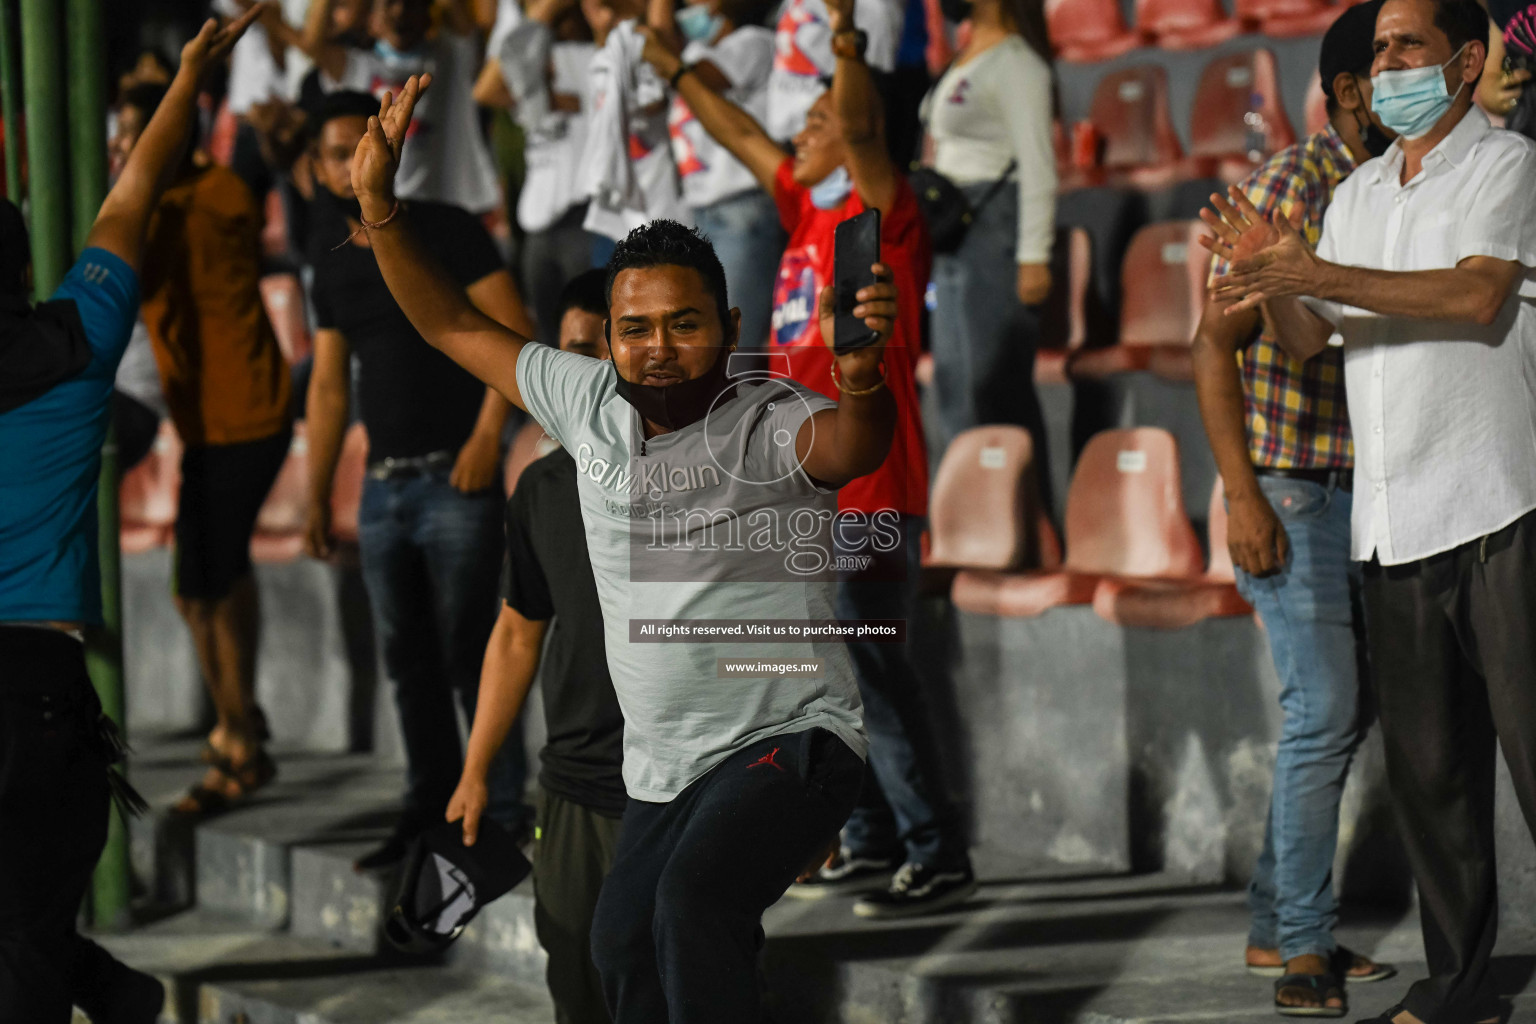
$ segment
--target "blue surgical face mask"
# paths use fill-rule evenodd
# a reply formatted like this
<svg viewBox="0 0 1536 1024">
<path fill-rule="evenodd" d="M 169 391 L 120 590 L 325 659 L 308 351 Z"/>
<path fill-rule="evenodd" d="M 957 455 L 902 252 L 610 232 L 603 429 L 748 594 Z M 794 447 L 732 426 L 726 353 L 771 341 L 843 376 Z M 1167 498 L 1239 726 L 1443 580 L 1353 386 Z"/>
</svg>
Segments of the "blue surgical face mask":
<svg viewBox="0 0 1536 1024">
<path fill-rule="evenodd" d="M 398 50 L 385 41 L 381 39 L 376 41 L 374 45 L 375 53 L 386 62 L 394 64 L 407 63 L 420 60 L 422 49 L 418 46 L 415 50 L 405 51 Z"/>
<path fill-rule="evenodd" d="M 684 37 L 691 41 L 708 41 L 714 38 L 722 26 L 722 18 L 717 14 L 711 13 L 706 3 L 695 3 L 687 5 L 675 14 L 676 25 Z"/>
<path fill-rule="evenodd" d="M 1465 44 L 1443 65 L 1383 71 L 1372 77 L 1372 110 L 1379 115 L 1382 124 L 1407 139 L 1418 139 L 1429 132 L 1447 111 L 1465 86 L 1464 82 L 1454 96 L 1448 93 L 1443 70 L 1457 59 L 1466 48 Z"/>
<path fill-rule="evenodd" d="M 822 210 L 832 210 L 842 205 L 852 191 L 853 183 L 850 175 L 845 166 L 840 165 L 829 175 L 810 189 L 810 195 L 813 205 Z"/>
</svg>

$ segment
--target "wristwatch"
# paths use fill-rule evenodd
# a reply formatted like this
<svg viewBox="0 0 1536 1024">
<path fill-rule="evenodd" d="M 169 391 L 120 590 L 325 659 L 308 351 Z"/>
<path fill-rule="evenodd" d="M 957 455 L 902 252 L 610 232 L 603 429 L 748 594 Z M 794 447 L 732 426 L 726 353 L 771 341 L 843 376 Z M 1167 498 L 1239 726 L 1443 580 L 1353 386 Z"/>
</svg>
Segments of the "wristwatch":
<svg viewBox="0 0 1536 1024">
<path fill-rule="evenodd" d="M 679 65 L 678 69 L 671 75 L 668 81 L 671 88 L 675 91 L 681 78 L 695 69 L 693 64 L 684 63 Z"/>
<path fill-rule="evenodd" d="M 863 60 L 867 49 L 868 39 L 867 33 L 860 29 L 851 29 L 834 35 L 832 39 L 832 49 L 834 56 L 840 59 L 850 59 Z"/>
</svg>

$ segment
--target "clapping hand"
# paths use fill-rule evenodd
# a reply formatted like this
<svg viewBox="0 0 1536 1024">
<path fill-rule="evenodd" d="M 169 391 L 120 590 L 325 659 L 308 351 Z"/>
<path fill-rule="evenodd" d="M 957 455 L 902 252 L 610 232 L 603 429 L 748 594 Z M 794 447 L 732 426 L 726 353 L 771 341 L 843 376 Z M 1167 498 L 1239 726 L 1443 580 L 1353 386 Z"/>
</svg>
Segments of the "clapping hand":
<svg viewBox="0 0 1536 1024">
<path fill-rule="evenodd" d="M 1309 293 L 1318 261 L 1300 231 L 1304 208 L 1298 203 L 1287 218 L 1277 211 L 1270 219 L 1261 214 L 1240 188 L 1230 187 L 1231 203 L 1214 193 L 1211 197 L 1213 210 L 1201 210 L 1200 217 L 1215 234 L 1199 238 L 1202 246 L 1229 263 L 1228 272 L 1215 280 L 1212 294 L 1227 315 L 1254 308 L 1266 300 Z"/>
</svg>

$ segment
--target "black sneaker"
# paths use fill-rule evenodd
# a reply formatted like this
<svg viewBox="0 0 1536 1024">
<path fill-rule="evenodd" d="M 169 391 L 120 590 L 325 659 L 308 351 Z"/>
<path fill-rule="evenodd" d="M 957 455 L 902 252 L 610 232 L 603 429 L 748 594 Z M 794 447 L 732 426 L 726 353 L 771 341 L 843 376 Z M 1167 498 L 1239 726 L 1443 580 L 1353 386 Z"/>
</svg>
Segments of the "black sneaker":
<svg viewBox="0 0 1536 1024">
<path fill-rule="evenodd" d="M 823 865 L 816 874 L 806 881 L 793 883 L 786 894 L 793 898 L 809 900 L 871 888 L 887 879 L 898 861 L 893 857 L 857 855 L 849 848 L 843 845 L 828 865 Z"/>
<path fill-rule="evenodd" d="M 929 913 L 961 903 L 976 891 L 976 881 L 969 865 L 950 871 L 936 870 L 914 862 L 908 862 L 898 869 L 886 891 L 871 894 L 860 899 L 854 904 L 854 915 L 866 918 L 893 918 Z"/>
<path fill-rule="evenodd" d="M 353 864 L 353 870 L 359 874 L 383 872 L 393 869 L 403 863 L 409 852 L 410 846 L 415 837 L 415 833 L 395 831 L 381 845 L 358 858 Z"/>
</svg>

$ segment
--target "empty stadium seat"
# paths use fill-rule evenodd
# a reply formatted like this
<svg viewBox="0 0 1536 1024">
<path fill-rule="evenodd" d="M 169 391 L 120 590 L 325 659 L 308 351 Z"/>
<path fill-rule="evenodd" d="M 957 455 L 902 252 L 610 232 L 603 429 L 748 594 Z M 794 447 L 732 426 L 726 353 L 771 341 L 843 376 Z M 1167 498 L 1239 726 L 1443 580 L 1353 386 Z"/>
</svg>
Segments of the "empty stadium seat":
<svg viewBox="0 0 1536 1024">
<path fill-rule="evenodd" d="M 1215 58 L 1202 70 L 1191 111 L 1190 176 L 1215 176 L 1231 183 L 1243 179 L 1265 158 L 1295 142 L 1295 134 L 1286 113 L 1280 92 L 1276 60 L 1272 51 L 1261 49 Z"/>
<path fill-rule="evenodd" d="M 291 366 L 299 363 L 311 354 L 312 342 L 305 315 L 304 293 L 298 277 L 292 274 L 270 274 L 261 278 L 260 287 L 263 303 L 284 357 Z"/>
<path fill-rule="evenodd" d="M 288 455 L 280 469 L 257 516 L 256 529 L 251 541 L 251 553 L 254 560 L 268 563 L 292 561 L 302 555 L 304 529 L 306 524 L 309 493 L 307 436 L 304 422 L 296 423 Z"/>
<path fill-rule="evenodd" d="M 944 455 L 933 484 L 929 515 L 930 546 L 924 561 L 925 567 L 1009 570 L 1037 562 L 1038 545 L 1032 525 L 1040 509 L 1035 479 L 1032 437 L 1026 429 L 1012 425 L 988 425 L 963 431 L 952 440 Z"/>
<path fill-rule="evenodd" d="M 1192 379 L 1188 350 L 1204 304 L 1209 255 L 1197 239 L 1208 231 L 1200 221 L 1171 221 L 1145 226 L 1133 237 L 1122 266 L 1122 290 L 1119 344 L 1080 350 L 1068 360 L 1068 375 L 1082 379 L 1101 379 L 1112 374 L 1151 369 L 1173 379 Z"/>
<path fill-rule="evenodd" d="M 1290 38 L 1323 34 L 1344 8 L 1330 5 L 1326 0 L 1235 0 L 1235 15 L 1250 28 L 1272 38 Z"/>
<path fill-rule="evenodd" d="M 1049 38 L 1061 60 L 1082 63 L 1107 60 L 1120 56 L 1141 44 L 1141 36 L 1126 27 L 1119 0 L 1047 0 L 1045 8 Z"/>
<path fill-rule="evenodd" d="M 1111 181 L 1143 189 L 1163 188 L 1181 176 L 1183 153 L 1171 119 L 1165 69 L 1156 65 L 1147 64 L 1130 67 L 1105 75 L 1096 87 L 1088 118 L 1102 139 L 1102 169 Z"/>
<path fill-rule="evenodd" d="M 1232 38 L 1243 30 L 1242 22 L 1228 17 L 1219 0 L 1136 0 L 1136 22 L 1138 30 L 1154 39 L 1159 48 L 1170 50 L 1203 49 Z"/>
<path fill-rule="evenodd" d="M 1089 604 L 1104 577 L 1190 578 L 1199 576 L 1204 562 L 1182 500 L 1177 445 L 1170 433 L 1154 428 L 1103 431 L 1087 443 L 1079 460 L 1067 499 L 1065 560 L 1061 569 L 1024 573 L 966 570 L 956 576 L 950 596 L 959 609 L 978 614 L 1030 617 L 1060 605 Z"/>
<path fill-rule="evenodd" d="M 1146 580 L 1106 579 L 1098 586 L 1093 599 L 1094 609 L 1102 618 L 1121 625 L 1169 629 L 1183 628 L 1208 618 L 1249 615 L 1253 610 L 1237 591 L 1233 564 L 1227 547 L 1227 516 L 1222 485 L 1218 479 L 1211 498 L 1208 521 L 1209 566 L 1203 577 L 1193 580 Z"/>
<path fill-rule="evenodd" d="M 1041 313 L 1041 334 L 1035 362 L 1034 376 L 1036 383 L 1067 383 L 1066 366 L 1069 355 L 1088 344 L 1087 310 L 1088 294 L 1092 276 L 1092 257 L 1090 236 L 1084 228 L 1057 228 L 1052 255 L 1053 290 Z"/>
<path fill-rule="evenodd" d="M 1319 73 L 1314 72 L 1306 94 L 1305 105 L 1305 130 L 1309 135 L 1323 130 L 1328 125 L 1327 97 L 1323 91 Z"/>
<path fill-rule="evenodd" d="M 358 515 L 367 466 L 368 442 L 366 431 L 361 423 L 355 423 L 347 432 L 333 481 L 331 501 L 332 509 L 332 534 L 340 544 L 356 545 L 358 538 Z"/>
<path fill-rule="evenodd" d="M 511 495 L 521 474 L 529 465 L 558 448 L 558 443 L 548 436 L 538 423 L 531 420 L 518 431 L 509 447 L 504 466 L 504 480 L 506 495 Z"/>
<path fill-rule="evenodd" d="M 122 476 L 119 492 L 120 548 L 126 554 L 140 553 L 168 544 L 178 513 L 182 444 L 170 420 L 162 420 L 151 451 L 132 469 Z"/>
</svg>

